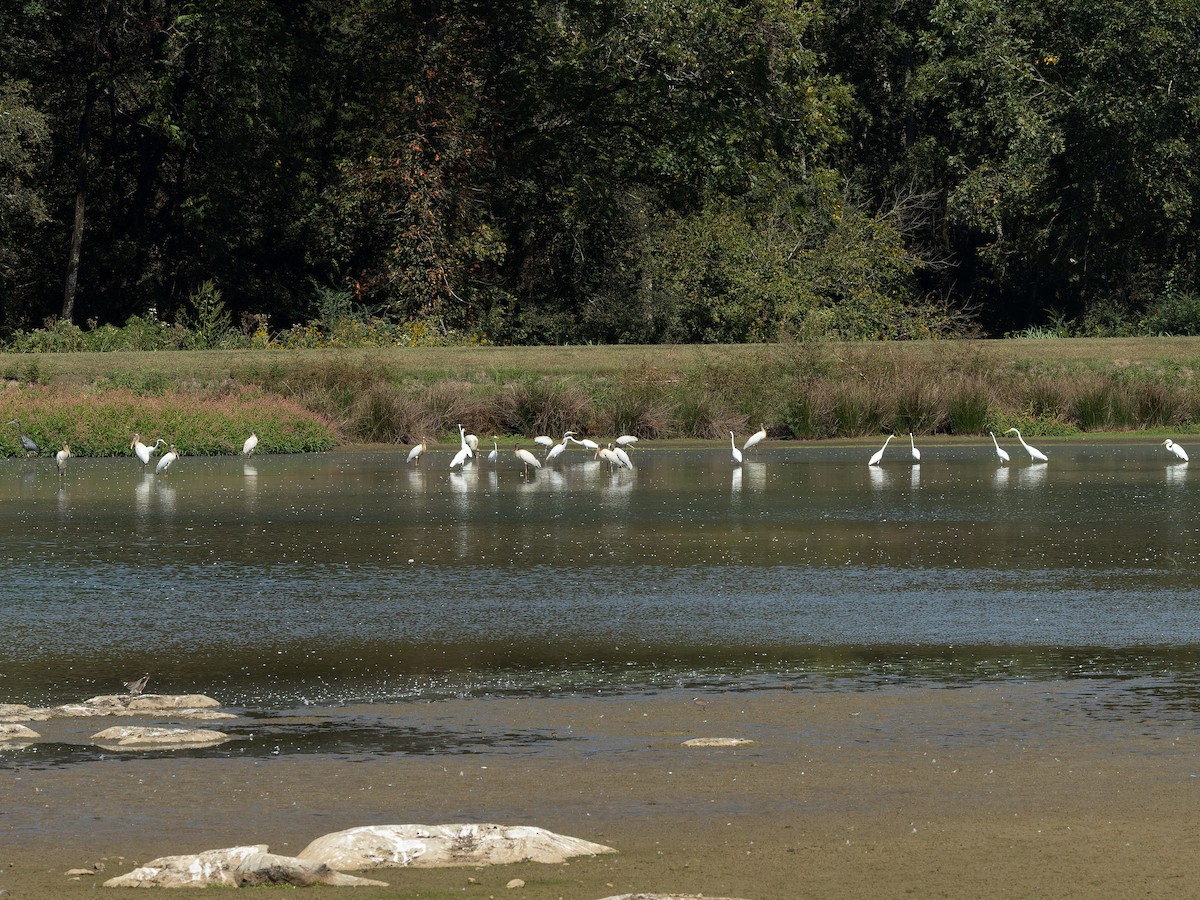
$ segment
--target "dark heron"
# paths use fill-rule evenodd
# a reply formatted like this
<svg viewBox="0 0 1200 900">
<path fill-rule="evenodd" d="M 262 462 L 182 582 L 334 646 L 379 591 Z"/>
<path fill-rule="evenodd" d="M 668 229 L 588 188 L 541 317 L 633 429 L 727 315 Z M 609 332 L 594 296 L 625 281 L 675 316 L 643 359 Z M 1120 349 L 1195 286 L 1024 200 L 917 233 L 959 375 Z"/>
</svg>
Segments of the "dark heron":
<svg viewBox="0 0 1200 900">
<path fill-rule="evenodd" d="M 130 695 L 140 695 L 144 690 L 148 681 L 148 673 L 139 679 L 124 683 L 124 687 L 126 688 Z"/>
<path fill-rule="evenodd" d="M 5 424 L 10 425 L 17 425 L 20 436 L 20 441 L 25 451 L 36 453 L 40 453 L 40 448 L 37 443 L 25 434 L 19 420 L 15 419 Z"/>
</svg>

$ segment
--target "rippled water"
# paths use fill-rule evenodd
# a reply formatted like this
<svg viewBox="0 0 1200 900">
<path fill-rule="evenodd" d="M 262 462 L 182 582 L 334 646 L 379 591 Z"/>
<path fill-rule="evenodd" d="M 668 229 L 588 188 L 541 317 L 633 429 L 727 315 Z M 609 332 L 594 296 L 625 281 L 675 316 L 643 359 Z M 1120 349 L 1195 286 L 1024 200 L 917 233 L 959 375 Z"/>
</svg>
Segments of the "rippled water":
<svg viewBox="0 0 1200 900">
<path fill-rule="evenodd" d="M 1200 644 L 1195 478 L 1150 440 L 1143 444 L 1052 446 L 1050 465 L 1030 466 L 1017 446 L 1010 467 L 997 467 L 991 446 L 928 446 L 919 467 L 894 446 L 879 469 L 864 465 L 871 449 L 804 446 L 768 449 L 736 469 L 726 449 L 641 450 L 634 471 L 613 473 L 582 451 L 570 451 L 560 466 L 526 479 L 510 455 L 451 474 L 448 453 L 432 453 L 415 469 L 398 453 L 340 453 L 292 457 L 184 459 L 163 476 L 146 475 L 134 460 L 73 460 L 63 480 L 47 460 L 0 462 L 0 702 L 57 703 L 120 690 L 121 681 L 149 671 L 155 692 L 206 692 L 250 713 L 469 694 L 625 691 L 677 686 L 859 688 L 911 679 L 944 681 L 1075 676 L 1146 680 L 1158 690 L 1192 690 Z"/>
</svg>

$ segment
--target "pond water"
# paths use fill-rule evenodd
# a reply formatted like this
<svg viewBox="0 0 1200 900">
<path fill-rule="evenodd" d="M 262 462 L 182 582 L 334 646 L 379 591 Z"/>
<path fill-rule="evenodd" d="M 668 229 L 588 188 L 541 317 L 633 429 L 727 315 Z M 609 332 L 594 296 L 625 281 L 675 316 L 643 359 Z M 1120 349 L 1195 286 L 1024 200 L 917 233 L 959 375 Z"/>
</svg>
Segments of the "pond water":
<svg viewBox="0 0 1200 900">
<path fill-rule="evenodd" d="M 947 681 L 1071 676 L 1155 677 L 1190 684 L 1200 653 L 1200 599 L 1195 572 L 1198 527 L 1195 477 L 1150 439 L 1145 443 L 1056 445 L 1049 465 L 1030 465 L 1016 446 L 1011 465 L 999 467 L 990 446 L 928 446 L 921 465 L 911 465 L 907 447 L 892 447 L 880 468 L 864 464 L 871 450 L 810 445 L 767 449 L 735 468 L 726 449 L 650 449 L 634 452 L 635 470 L 614 473 L 580 449 L 566 453 L 559 465 L 526 478 L 510 453 L 451 473 L 448 453 L 433 453 L 411 468 L 400 452 L 182 459 L 164 475 L 145 474 L 135 460 L 74 460 L 62 480 L 46 459 L 0 463 L 0 702 L 58 703 L 121 690 L 121 681 L 149 672 L 151 692 L 208 692 L 230 705 L 260 711 L 464 695 L 652 690 L 665 686 L 857 688 L 904 679 Z"/>
</svg>

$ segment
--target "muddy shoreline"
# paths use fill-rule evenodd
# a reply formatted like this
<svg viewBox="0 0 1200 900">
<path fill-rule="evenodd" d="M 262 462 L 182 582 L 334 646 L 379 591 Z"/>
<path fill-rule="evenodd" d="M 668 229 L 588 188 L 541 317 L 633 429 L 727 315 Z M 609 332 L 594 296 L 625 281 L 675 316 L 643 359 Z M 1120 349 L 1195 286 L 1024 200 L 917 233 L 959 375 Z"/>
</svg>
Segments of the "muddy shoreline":
<svg viewBox="0 0 1200 900">
<path fill-rule="evenodd" d="M 322 834 L 364 824 L 479 822 L 534 825 L 615 847 L 619 854 L 552 866 L 531 864 L 485 869 L 375 871 L 390 888 L 308 888 L 309 897 L 510 896 L 590 900 L 631 891 L 674 891 L 762 900 L 857 897 L 1175 897 L 1199 894 L 1197 814 L 1200 767 L 1192 712 L 1161 705 L 1126 711 L 1106 703 L 1104 682 L 1012 682 L 963 688 L 895 686 L 871 692 L 766 691 L 709 695 L 706 705 L 680 690 L 646 696 L 451 700 L 408 709 L 411 716 L 488 728 L 544 730 L 554 738 L 526 748 L 448 754 L 358 754 L 223 758 L 190 755 L 102 759 L 77 765 L 43 766 L 28 755 L 0 754 L 0 887 L 16 900 L 73 897 L 156 856 L 255 842 L 287 855 Z M 754 740 L 739 748 L 684 748 L 688 738 L 717 736 Z M 63 873 L 98 864 L 104 872 L 74 880 Z M 504 889 L 512 877 L 527 882 L 518 892 Z"/>
</svg>

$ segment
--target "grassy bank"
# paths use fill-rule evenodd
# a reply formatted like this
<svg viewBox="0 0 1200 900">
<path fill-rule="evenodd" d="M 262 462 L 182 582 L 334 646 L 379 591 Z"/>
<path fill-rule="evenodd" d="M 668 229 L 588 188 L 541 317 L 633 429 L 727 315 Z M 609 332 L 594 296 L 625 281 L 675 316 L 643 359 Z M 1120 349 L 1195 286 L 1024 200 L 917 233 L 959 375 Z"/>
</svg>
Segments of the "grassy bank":
<svg viewBox="0 0 1200 900">
<path fill-rule="evenodd" d="M 422 437 L 447 439 L 460 421 L 480 435 L 559 434 L 567 428 L 598 436 L 627 432 L 647 438 L 717 438 L 766 424 L 773 438 L 814 439 L 871 435 L 884 431 L 976 435 L 1016 425 L 1029 436 L 1167 429 L 1177 432 L 1200 431 L 1200 396 L 1195 389 L 1200 363 L 1200 338 L 1140 338 L 862 344 L 817 343 L 769 345 L 629 347 L 464 347 L 390 350 L 238 351 L 78 354 L 7 354 L 0 357 L 7 388 L 0 400 L 0 418 L 21 418 L 29 434 L 47 447 L 64 440 L 87 456 L 128 451 L 129 433 L 166 437 L 192 453 L 233 452 L 253 428 L 267 452 L 321 449 L 339 442 L 411 443 Z M 0 452 L 19 455 L 15 426 L 0 434 Z"/>
</svg>

